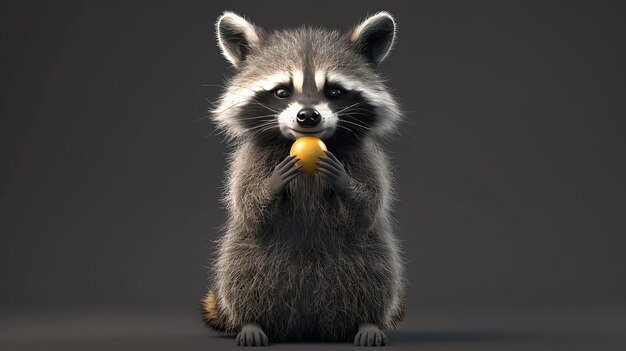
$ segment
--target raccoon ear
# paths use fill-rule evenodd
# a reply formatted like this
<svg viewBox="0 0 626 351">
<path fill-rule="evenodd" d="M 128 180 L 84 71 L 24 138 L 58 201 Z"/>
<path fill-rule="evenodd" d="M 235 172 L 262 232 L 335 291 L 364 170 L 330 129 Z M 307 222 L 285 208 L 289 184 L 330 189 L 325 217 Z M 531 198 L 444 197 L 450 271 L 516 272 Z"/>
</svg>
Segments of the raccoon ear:
<svg viewBox="0 0 626 351">
<path fill-rule="evenodd" d="M 380 64 L 388 55 L 393 45 L 395 39 L 396 25 L 393 17 L 388 12 L 382 11 L 371 16 L 355 27 L 350 33 L 349 40 L 356 46 L 358 51 L 360 52 L 370 60 L 376 64 Z"/>
<path fill-rule="evenodd" d="M 216 31 L 218 44 L 221 49 L 222 53 L 225 57 L 234 67 L 238 68 L 245 59 L 249 53 L 259 48 L 262 41 L 262 30 L 244 18 L 232 12 L 227 11 L 216 21 Z"/>
</svg>

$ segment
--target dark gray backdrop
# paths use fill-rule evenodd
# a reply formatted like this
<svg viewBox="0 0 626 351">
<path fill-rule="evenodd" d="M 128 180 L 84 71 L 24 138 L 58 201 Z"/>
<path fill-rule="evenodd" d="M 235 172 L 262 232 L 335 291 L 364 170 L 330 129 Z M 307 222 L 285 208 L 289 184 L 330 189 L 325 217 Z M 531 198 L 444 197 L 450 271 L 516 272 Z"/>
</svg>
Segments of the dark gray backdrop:
<svg viewBox="0 0 626 351">
<path fill-rule="evenodd" d="M 116 306 L 123 308 L 173 309 L 195 313 L 205 288 L 209 262 L 224 214 L 218 202 L 227 147 L 203 115 L 220 90 L 202 84 L 220 84 L 231 71 L 215 45 L 213 23 L 224 9 L 240 12 L 267 29 L 307 24 L 347 29 L 367 14 L 385 8 L 398 18 L 398 45 L 381 68 L 410 118 L 401 135 L 387 145 L 396 170 L 400 199 L 396 213 L 405 247 L 410 284 L 409 313 L 418 313 L 421 307 L 436 305 L 580 306 L 626 302 L 625 215 L 626 46 L 623 2 L 536 2 L 345 1 L 269 2 L 204 1 L 188 2 L 82 1 L 2 2 L 0 6 L 0 87 L 0 171 L 0 309 L 13 310 Z"/>
</svg>

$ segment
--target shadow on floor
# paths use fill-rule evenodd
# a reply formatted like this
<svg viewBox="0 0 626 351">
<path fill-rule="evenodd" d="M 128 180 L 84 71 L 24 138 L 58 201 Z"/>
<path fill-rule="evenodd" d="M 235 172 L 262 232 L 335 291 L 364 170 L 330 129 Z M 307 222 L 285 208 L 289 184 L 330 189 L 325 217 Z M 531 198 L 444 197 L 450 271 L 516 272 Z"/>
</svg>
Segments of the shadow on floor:
<svg viewBox="0 0 626 351">
<path fill-rule="evenodd" d="M 397 330 L 393 331 L 385 331 L 388 337 L 391 345 L 399 345 L 429 343 L 472 343 L 495 342 L 512 342 L 516 343 L 542 341 L 553 339 L 557 339 L 563 336 L 562 334 L 542 332 L 504 331 L 472 330 L 456 330 L 424 331 Z M 211 337 L 221 340 L 231 339 L 234 344 L 235 340 L 234 335 L 214 335 Z M 307 341 L 296 342 L 295 344 L 334 344 L 331 342 L 317 342 L 309 340 Z M 290 344 L 294 342 L 286 342 L 278 344 Z M 341 344 L 351 344 L 350 342 L 346 342 Z"/>
<path fill-rule="evenodd" d="M 475 331 L 457 330 L 433 331 L 401 331 L 388 331 L 387 334 L 390 340 L 393 344 L 436 343 L 454 343 L 477 342 L 493 342 L 497 341 L 514 342 L 524 342 L 537 341 L 558 338 L 560 335 L 541 332 L 525 332 L 476 330 Z"/>
</svg>

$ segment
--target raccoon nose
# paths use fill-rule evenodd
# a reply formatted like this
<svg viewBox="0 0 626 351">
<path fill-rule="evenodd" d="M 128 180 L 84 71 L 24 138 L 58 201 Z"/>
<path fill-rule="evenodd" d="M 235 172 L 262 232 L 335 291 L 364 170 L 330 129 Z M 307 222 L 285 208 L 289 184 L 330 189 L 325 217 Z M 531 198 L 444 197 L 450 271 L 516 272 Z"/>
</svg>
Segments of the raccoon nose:
<svg viewBox="0 0 626 351">
<path fill-rule="evenodd" d="M 319 123 L 321 118 L 320 114 L 316 109 L 306 108 L 299 111 L 297 115 L 297 121 L 299 126 L 310 128 L 317 126 Z"/>
</svg>

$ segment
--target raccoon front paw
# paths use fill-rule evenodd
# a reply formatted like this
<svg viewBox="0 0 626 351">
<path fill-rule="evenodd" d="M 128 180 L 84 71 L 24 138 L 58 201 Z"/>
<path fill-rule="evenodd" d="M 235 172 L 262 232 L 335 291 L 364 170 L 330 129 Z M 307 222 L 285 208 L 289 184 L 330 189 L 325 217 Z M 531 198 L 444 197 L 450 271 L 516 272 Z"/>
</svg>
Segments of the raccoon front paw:
<svg viewBox="0 0 626 351">
<path fill-rule="evenodd" d="M 243 326 L 241 332 L 237 335 L 236 340 L 236 346 L 268 346 L 269 342 L 268 338 L 259 325 L 252 323 L 248 323 Z"/>
<path fill-rule="evenodd" d="M 354 346 L 385 346 L 387 343 L 387 338 L 383 331 L 377 326 L 373 324 L 362 324 L 359 328 L 359 330 L 355 337 L 354 342 Z"/>
<path fill-rule="evenodd" d="M 272 174 L 269 178 L 269 185 L 270 189 L 273 194 L 280 194 L 285 188 L 287 184 L 303 172 L 299 169 L 303 166 L 295 166 L 296 162 L 300 160 L 296 155 L 288 156 L 277 165 L 274 170 Z"/>
<path fill-rule="evenodd" d="M 335 192 L 340 195 L 343 195 L 349 186 L 351 179 L 345 170 L 343 165 L 332 152 L 326 151 L 326 156 L 320 156 L 317 165 L 319 166 L 317 169 L 317 173 L 330 184 Z"/>
</svg>

